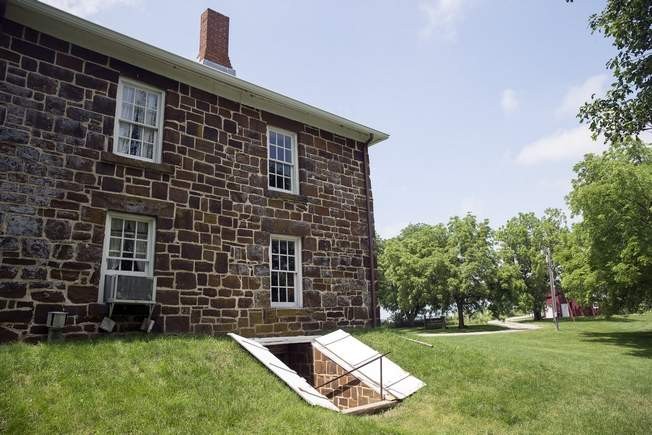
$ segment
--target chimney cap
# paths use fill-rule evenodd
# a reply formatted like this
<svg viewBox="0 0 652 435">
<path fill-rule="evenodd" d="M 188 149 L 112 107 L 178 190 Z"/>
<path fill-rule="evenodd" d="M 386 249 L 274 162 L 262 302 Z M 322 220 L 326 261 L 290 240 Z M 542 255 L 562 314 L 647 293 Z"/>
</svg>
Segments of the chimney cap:
<svg viewBox="0 0 652 435">
<path fill-rule="evenodd" d="M 201 63 L 232 75 L 235 75 L 235 71 L 232 66 L 229 56 L 229 17 L 208 8 L 202 13 L 200 21 L 200 42 L 198 59 Z"/>
</svg>

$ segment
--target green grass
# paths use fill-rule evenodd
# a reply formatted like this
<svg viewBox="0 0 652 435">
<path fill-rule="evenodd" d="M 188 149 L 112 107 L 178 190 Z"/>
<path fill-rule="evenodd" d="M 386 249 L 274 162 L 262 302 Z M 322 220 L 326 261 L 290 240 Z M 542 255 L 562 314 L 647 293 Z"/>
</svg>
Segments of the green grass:
<svg viewBox="0 0 652 435">
<path fill-rule="evenodd" d="M 487 324 L 476 324 L 466 325 L 464 329 L 459 329 L 457 324 L 448 323 L 446 329 L 440 328 L 425 328 L 421 327 L 409 328 L 396 328 L 392 331 L 402 334 L 419 334 L 423 333 L 430 334 L 442 334 L 459 333 L 482 332 L 487 332 L 504 331 L 508 329 L 499 325 Z"/>
<path fill-rule="evenodd" d="M 388 433 L 649 433 L 652 426 L 652 314 L 607 320 L 586 320 L 562 323 L 558 334 L 548 322 L 538 331 L 452 338 L 418 337 L 412 331 L 383 329 L 357 332 L 358 337 L 380 351 L 391 351 L 391 359 L 426 382 L 427 386 L 392 410 L 376 416 L 352 417 L 309 406 L 228 338 L 159 337 L 146 339 L 111 339 L 54 345 L 33 345 L 19 344 L 0 346 L 0 432 L 26 433 Z M 435 345 L 432 349 L 400 338 L 407 335 Z"/>
</svg>

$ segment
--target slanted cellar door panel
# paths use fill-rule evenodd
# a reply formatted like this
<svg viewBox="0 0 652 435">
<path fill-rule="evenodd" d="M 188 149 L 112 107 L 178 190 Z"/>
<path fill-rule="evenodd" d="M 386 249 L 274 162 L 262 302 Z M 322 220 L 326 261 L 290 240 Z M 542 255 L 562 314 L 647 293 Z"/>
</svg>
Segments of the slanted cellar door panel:
<svg viewBox="0 0 652 435">
<path fill-rule="evenodd" d="M 281 379 L 292 389 L 311 405 L 318 406 L 336 411 L 339 411 L 338 407 L 330 401 L 327 397 L 320 393 L 303 378 L 274 355 L 264 346 L 256 342 L 232 333 L 227 334 L 236 341 L 264 365 Z"/>
</svg>

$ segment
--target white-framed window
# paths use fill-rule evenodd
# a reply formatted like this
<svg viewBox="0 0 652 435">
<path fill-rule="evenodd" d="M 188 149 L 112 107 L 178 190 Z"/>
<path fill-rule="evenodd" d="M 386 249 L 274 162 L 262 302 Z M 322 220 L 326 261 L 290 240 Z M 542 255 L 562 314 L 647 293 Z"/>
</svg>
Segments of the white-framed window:
<svg viewBox="0 0 652 435">
<path fill-rule="evenodd" d="M 297 134 L 274 127 L 268 127 L 267 131 L 268 149 L 268 189 L 298 194 L 299 189 L 298 153 Z"/>
<path fill-rule="evenodd" d="M 270 299 L 272 307 L 302 307 L 302 283 L 301 240 L 299 237 L 276 235 L 271 235 L 270 238 Z"/>
<path fill-rule="evenodd" d="M 143 281 L 129 278 L 152 278 L 154 273 L 155 241 L 155 217 L 127 214 L 109 211 L 107 214 L 103 250 L 100 285 L 100 301 L 107 298 L 107 294 L 114 289 L 107 288 L 119 279 L 123 281 L 125 287 L 116 290 L 128 292 L 128 286 L 142 285 Z M 133 296 L 130 300 L 137 299 Z"/>
<path fill-rule="evenodd" d="M 118 86 L 113 147 L 113 153 L 132 158 L 156 162 L 161 162 L 161 144 L 163 132 L 163 113 L 165 93 L 161 90 L 128 79 L 120 78 Z"/>
</svg>

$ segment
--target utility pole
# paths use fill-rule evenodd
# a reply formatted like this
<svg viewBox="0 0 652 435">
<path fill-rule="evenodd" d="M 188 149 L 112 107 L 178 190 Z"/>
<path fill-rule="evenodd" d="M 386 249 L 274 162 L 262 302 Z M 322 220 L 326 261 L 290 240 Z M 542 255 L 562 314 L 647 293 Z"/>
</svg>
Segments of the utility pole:
<svg viewBox="0 0 652 435">
<path fill-rule="evenodd" d="M 554 282 L 554 274 L 552 264 L 552 260 L 550 250 L 547 246 L 545 249 L 545 253 L 548 271 L 550 288 L 552 303 L 553 318 L 555 323 L 556 330 L 559 331 L 559 326 L 557 306 L 556 294 Z"/>
</svg>

